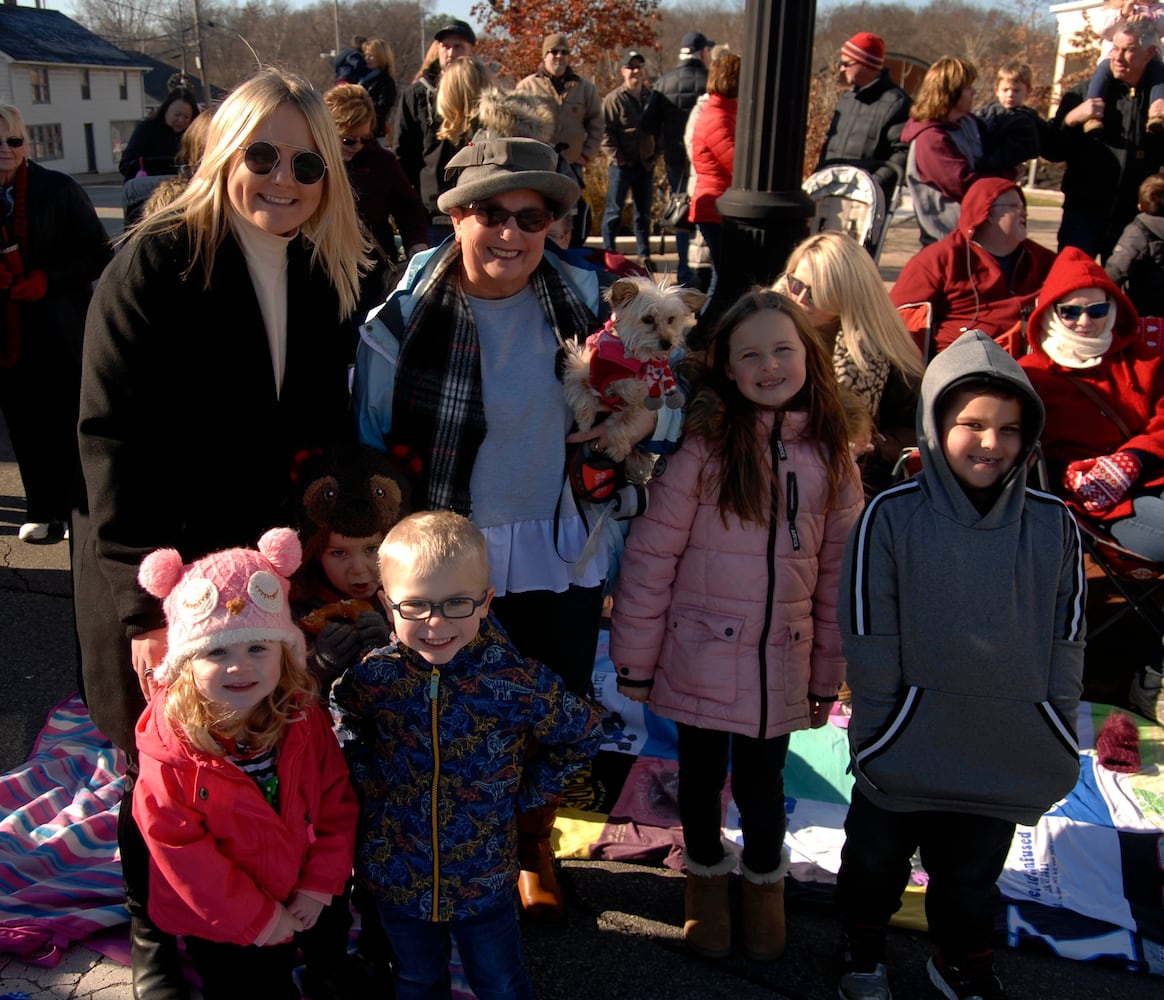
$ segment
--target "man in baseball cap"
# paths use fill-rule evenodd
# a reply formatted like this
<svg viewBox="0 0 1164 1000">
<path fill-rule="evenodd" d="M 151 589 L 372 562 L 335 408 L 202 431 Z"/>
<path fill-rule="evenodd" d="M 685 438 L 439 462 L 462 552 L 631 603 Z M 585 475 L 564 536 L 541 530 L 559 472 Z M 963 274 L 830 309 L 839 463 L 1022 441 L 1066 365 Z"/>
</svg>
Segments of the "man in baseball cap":
<svg viewBox="0 0 1164 1000">
<path fill-rule="evenodd" d="M 912 101 L 905 91 L 894 83 L 885 64 L 886 45 L 883 39 L 869 32 L 858 32 L 841 46 L 840 70 L 851 89 L 840 97 L 816 169 L 835 163 L 851 164 L 871 173 L 880 184 L 889 199 L 904 173 L 909 145 L 901 142 L 901 133 L 908 116 Z"/>
</svg>

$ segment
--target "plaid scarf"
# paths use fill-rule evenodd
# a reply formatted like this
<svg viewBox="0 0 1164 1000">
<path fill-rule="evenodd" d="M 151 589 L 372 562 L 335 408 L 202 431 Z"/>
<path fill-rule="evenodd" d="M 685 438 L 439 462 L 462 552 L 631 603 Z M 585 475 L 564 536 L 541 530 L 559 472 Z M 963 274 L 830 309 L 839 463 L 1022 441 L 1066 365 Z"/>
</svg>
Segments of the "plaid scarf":
<svg viewBox="0 0 1164 1000">
<path fill-rule="evenodd" d="M 22 163 L 15 173 L 11 186 L 12 211 L 3 221 L 3 243 L 16 242 L 21 247 L 20 254 L 25 254 L 28 236 L 27 219 L 27 184 L 28 166 L 27 160 Z M 0 332 L 0 368 L 11 368 L 18 362 L 22 346 L 21 303 L 4 295 L 4 325 Z"/>
<path fill-rule="evenodd" d="M 413 506 L 419 510 L 451 509 L 467 517 L 471 515 L 470 481 L 477 454 L 487 432 L 483 402 L 480 351 L 476 323 L 460 281 L 461 248 L 455 244 L 437 264 L 426 288 L 419 298 L 401 339 L 389 445 L 402 444 L 421 457 L 422 467 Z M 531 276 L 531 286 L 558 343 L 584 339 L 597 320 L 545 258 Z"/>
</svg>

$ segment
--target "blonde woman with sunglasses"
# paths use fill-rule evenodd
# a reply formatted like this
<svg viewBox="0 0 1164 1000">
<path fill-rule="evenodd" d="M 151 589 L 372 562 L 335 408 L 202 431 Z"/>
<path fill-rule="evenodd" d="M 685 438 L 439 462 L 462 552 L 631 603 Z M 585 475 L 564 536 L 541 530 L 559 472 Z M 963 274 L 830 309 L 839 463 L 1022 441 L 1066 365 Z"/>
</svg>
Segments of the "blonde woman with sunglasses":
<svg viewBox="0 0 1164 1000">
<path fill-rule="evenodd" d="M 161 602 L 142 590 L 136 579 L 140 561 L 154 548 L 173 547 L 189 560 L 227 546 L 252 545 L 266 529 L 289 522 L 292 462 L 297 454 L 349 436 L 345 323 L 356 306 L 360 271 L 368 263 L 334 123 L 320 95 L 300 78 L 266 68 L 236 89 L 213 116 L 201 165 L 182 194 L 133 230 L 96 289 L 86 328 L 78 437 L 88 501 L 74 521 L 74 584 L 84 686 L 91 716 L 104 733 L 127 753 L 129 786 L 137 772 L 133 726 L 155 686 L 153 673 L 166 653 Z M 147 919 L 148 857 L 125 809 L 119 835 L 129 908 L 135 993 L 182 997 L 185 988 L 173 941 Z"/>
</svg>

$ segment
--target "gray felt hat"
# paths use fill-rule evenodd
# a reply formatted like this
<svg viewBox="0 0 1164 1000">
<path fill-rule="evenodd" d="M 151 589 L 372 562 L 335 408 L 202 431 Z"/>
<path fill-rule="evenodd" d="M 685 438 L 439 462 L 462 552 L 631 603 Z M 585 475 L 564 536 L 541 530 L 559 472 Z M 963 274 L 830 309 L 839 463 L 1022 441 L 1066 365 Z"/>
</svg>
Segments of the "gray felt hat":
<svg viewBox="0 0 1164 1000">
<path fill-rule="evenodd" d="M 559 218 L 578 201 L 580 189 L 573 177 L 558 172 L 559 154 L 551 147 L 535 140 L 523 138 L 503 138 L 474 142 L 458 151 L 449 161 L 445 169 L 446 179 L 458 173 L 456 186 L 440 195 L 437 202 L 439 210 L 448 214 L 450 209 L 511 191 L 532 190 L 542 194 Z"/>
</svg>

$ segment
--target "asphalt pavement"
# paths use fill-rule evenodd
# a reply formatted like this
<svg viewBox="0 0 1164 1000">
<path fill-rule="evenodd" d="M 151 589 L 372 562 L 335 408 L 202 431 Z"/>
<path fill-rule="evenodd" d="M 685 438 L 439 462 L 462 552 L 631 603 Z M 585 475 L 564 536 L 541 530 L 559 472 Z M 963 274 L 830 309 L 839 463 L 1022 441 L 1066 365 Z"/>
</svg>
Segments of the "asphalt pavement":
<svg viewBox="0 0 1164 1000">
<path fill-rule="evenodd" d="M 787 954 L 771 966 L 751 962 L 737 954 L 718 962 L 691 957 L 682 947 L 683 877 L 669 869 L 609 862 L 567 862 L 562 865 L 569 906 L 566 922 L 558 928 L 524 927 L 525 952 L 539 1000 L 672 1000 L 713 997 L 819 1000 L 835 996 L 838 971 L 837 926 L 826 906 L 789 896 Z M 23 519 L 23 492 L 5 432 L 0 424 L 0 692 L 0 768 L 7 770 L 25 759 L 51 707 L 75 690 L 76 657 L 72 626 L 67 545 L 33 546 L 18 542 L 16 532 Z M 1067 1000 L 1160 1000 L 1162 980 L 1033 952 L 999 948 L 996 964 L 1010 997 Z M 57 969 L 39 969 L 0 955 L 0 994 L 24 993 L 31 1000 L 131 1000 L 129 971 L 81 946 L 73 946 Z M 936 997 L 924 971 L 931 944 L 925 935 L 897 929 L 890 932 L 889 954 L 894 996 L 901 1000 Z M 917 245 L 912 222 L 893 227 L 882 261 L 884 271 L 897 271 Z M 120 229 L 120 186 L 108 185 L 88 189 L 112 233 Z M 1049 214 L 1045 220 L 1031 219 L 1052 244 L 1057 212 L 1038 209 Z"/>
</svg>

